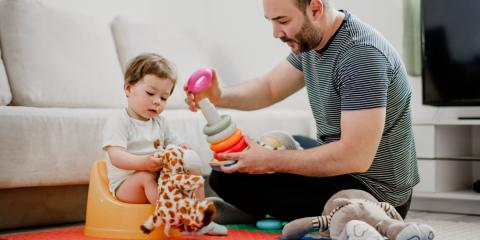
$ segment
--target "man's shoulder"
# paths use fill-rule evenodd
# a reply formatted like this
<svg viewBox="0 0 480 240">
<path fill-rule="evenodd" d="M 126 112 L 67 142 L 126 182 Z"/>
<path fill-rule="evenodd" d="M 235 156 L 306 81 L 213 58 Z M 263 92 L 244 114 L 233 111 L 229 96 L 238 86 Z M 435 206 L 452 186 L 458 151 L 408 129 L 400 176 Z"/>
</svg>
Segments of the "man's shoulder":
<svg viewBox="0 0 480 240">
<path fill-rule="evenodd" d="M 386 46 L 390 45 L 387 39 L 376 29 L 367 23 L 363 21 L 359 18 L 351 14 L 350 14 L 344 25 L 344 29 L 345 33 L 348 37 L 349 42 L 352 46 L 359 45 L 369 45 L 373 47 L 378 48 L 381 50 Z"/>
<path fill-rule="evenodd" d="M 346 34 L 348 37 L 344 42 L 343 51 L 340 57 L 347 57 L 351 55 L 360 55 L 365 54 L 379 57 L 383 57 L 389 62 L 395 65 L 399 62 L 399 57 L 398 53 L 390 42 L 379 32 L 374 28 L 367 23 L 352 15 L 346 23 L 345 28 Z"/>
</svg>

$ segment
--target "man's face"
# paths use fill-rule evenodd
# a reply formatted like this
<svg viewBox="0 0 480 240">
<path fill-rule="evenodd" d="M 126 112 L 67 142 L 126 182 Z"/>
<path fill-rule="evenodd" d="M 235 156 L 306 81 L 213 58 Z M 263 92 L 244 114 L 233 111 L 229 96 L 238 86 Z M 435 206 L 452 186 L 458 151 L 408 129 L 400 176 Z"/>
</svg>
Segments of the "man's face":
<svg viewBox="0 0 480 240">
<path fill-rule="evenodd" d="M 322 39 L 321 31 L 315 27 L 308 17 L 304 15 L 302 11 L 296 6 L 293 0 L 264 0 L 264 13 L 266 18 L 272 21 L 273 33 L 274 37 L 278 38 L 289 45 L 293 52 L 296 54 L 303 52 L 309 51 L 317 47 L 320 43 Z M 307 8 L 307 14 L 310 9 Z"/>
</svg>

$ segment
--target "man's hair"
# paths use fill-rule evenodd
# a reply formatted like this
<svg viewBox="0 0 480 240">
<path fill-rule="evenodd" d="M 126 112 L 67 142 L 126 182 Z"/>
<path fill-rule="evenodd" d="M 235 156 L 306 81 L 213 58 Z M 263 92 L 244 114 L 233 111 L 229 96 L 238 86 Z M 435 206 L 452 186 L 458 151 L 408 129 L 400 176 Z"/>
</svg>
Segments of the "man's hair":
<svg viewBox="0 0 480 240">
<path fill-rule="evenodd" d="M 173 84 L 170 94 L 172 93 L 176 83 L 177 79 L 177 75 L 176 71 L 175 66 L 171 63 L 165 58 L 157 54 L 151 53 L 144 53 L 139 55 L 133 59 L 128 63 L 124 78 L 125 84 L 135 85 L 139 81 L 146 75 L 151 74 L 163 79 L 169 79 Z"/>
<path fill-rule="evenodd" d="M 311 0 L 294 0 L 295 4 L 299 10 L 300 9 L 305 15 L 306 11 L 306 7 L 310 4 Z M 321 0 L 325 7 L 328 8 L 329 4 L 329 0 Z"/>
</svg>

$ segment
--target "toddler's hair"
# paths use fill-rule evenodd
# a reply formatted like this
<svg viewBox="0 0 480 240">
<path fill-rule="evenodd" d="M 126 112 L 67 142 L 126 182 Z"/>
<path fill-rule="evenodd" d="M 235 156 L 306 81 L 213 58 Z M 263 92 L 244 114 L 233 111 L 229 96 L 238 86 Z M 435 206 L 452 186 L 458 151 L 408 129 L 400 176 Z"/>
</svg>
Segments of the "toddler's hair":
<svg viewBox="0 0 480 240">
<path fill-rule="evenodd" d="M 151 74 L 163 79 L 167 79 L 172 80 L 173 86 L 170 92 L 171 95 L 176 85 L 177 79 L 177 75 L 176 70 L 174 65 L 165 58 L 157 54 L 153 53 L 143 53 L 131 60 L 127 66 L 124 79 L 126 85 L 127 84 L 134 85 L 146 75 Z"/>
</svg>

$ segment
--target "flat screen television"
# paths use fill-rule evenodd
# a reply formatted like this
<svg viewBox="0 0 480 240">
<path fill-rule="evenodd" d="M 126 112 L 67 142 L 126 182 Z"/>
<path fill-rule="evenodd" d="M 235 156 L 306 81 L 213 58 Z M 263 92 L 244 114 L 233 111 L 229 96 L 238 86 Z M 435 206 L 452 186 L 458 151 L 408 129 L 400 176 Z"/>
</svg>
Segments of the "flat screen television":
<svg viewBox="0 0 480 240">
<path fill-rule="evenodd" d="M 422 41 L 422 70 L 423 104 L 438 106 L 480 106 L 480 0 L 421 0 L 421 7 Z"/>
</svg>

